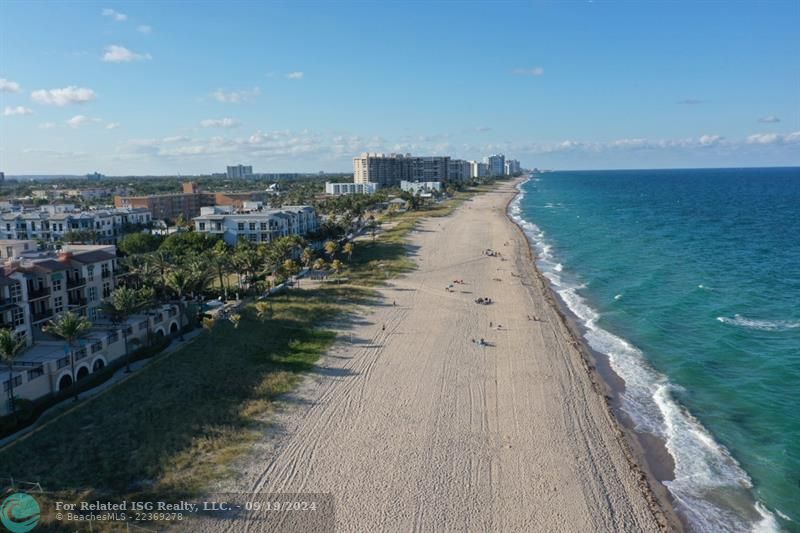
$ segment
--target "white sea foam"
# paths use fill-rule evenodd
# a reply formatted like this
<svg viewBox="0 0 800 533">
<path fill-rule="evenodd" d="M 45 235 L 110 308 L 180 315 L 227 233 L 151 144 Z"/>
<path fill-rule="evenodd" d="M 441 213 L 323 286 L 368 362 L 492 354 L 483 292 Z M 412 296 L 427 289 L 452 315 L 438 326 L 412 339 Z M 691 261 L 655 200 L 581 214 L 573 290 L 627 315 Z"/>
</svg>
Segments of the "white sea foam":
<svg viewBox="0 0 800 533">
<path fill-rule="evenodd" d="M 621 293 L 619 294 L 618 294 L 614 296 L 614 300 L 620 300 L 623 296 L 623 294 Z"/>
<path fill-rule="evenodd" d="M 773 514 L 753 498 L 751 480 L 725 447 L 715 441 L 711 435 L 674 397 L 673 392 L 678 390 L 666 377 L 652 368 L 641 351 L 630 343 L 597 325 L 600 316 L 578 292 L 584 286 L 567 283 L 562 276 L 562 265 L 552 256 L 552 246 L 544 241 L 544 234 L 540 228 L 522 217 L 520 204 L 524 194 L 520 184 L 520 193 L 510 205 L 509 214 L 522 227 L 538 256 L 537 265 L 567 306 L 581 321 L 585 328 L 584 338 L 593 349 L 606 355 L 613 369 L 625 382 L 625 389 L 621 397 L 622 408 L 629 415 L 638 431 L 646 432 L 662 438 L 675 463 L 674 480 L 664 482 L 694 529 L 701 531 L 777 531 L 779 527 Z"/>
<path fill-rule="evenodd" d="M 775 321 L 748 318 L 738 314 L 731 318 L 721 316 L 716 318 L 721 323 L 752 329 L 767 331 L 784 331 L 786 330 L 800 328 L 800 321 L 780 320 L 773 320 Z"/>
</svg>

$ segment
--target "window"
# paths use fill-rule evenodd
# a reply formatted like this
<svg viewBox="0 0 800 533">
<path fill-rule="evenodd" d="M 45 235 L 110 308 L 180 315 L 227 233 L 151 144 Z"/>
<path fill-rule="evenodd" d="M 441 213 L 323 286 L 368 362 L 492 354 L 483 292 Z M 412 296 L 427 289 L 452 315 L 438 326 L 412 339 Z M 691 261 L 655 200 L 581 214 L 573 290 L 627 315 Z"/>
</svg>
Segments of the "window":
<svg viewBox="0 0 800 533">
<path fill-rule="evenodd" d="M 249 222 L 249 230 L 251 231 L 255 231 L 256 229 L 256 224 L 255 222 L 251 222 L 250 224 Z"/>
<path fill-rule="evenodd" d="M 205 229 L 205 224 L 204 222 L 200 222 L 199 225 L 199 229 L 200 231 L 204 231 Z"/>
<path fill-rule="evenodd" d="M 239 231 L 244 231 L 244 223 L 241 222 L 237 224 L 237 227 Z"/>
<path fill-rule="evenodd" d="M 58 279 L 53 278 L 52 281 L 52 286 L 53 292 L 58 292 L 62 290 L 62 281 L 59 277 Z"/>
<path fill-rule="evenodd" d="M 248 234 L 248 239 L 253 242 L 257 240 L 257 235 L 255 234 Z"/>
<path fill-rule="evenodd" d="M 106 298 L 110 296 L 111 292 L 111 287 L 109 282 L 104 282 L 103 285 L 103 298 Z"/>
<path fill-rule="evenodd" d="M 24 324 L 24 313 L 22 309 L 18 308 L 14 308 L 12 311 L 12 320 L 14 327 L 19 326 Z"/>
<path fill-rule="evenodd" d="M 16 284 L 11 285 L 9 289 L 10 297 L 11 301 L 16 303 L 20 302 L 22 298 L 21 291 L 21 285 L 18 283 L 14 283 Z"/>
<path fill-rule="evenodd" d="M 69 365 L 70 361 L 69 357 L 63 357 L 57 361 L 57 368 L 60 369 L 65 367 Z"/>
<path fill-rule="evenodd" d="M 92 281 L 94 278 L 94 265 L 91 265 L 87 267 L 88 276 L 87 276 L 89 281 Z"/>
<path fill-rule="evenodd" d="M 30 381 L 39 377 L 43 375 L 44 371 L 43 366 L 42 366 L 27 371 L 28 377 L 28 381 Z"/>
<path fill-rule="evenodd" d="M 63 298 L 62 296 L 58 296 L 54 298 L 54 311 L 55 313 L 59 313 L 63 311 Z"/>
<path fill-rule="evenodd" d="M 261 222 L 260 224 L 260 228 L 262 231 L 267 230 L 267 223 L 265 222 Z"/>
<path fill-rule="evenodd" d="M 97 288 L 95 287 L 89 287 L 88 292 L 89 301 L 93 302 L 97 300 Z"/>
<path fill-rule="evenodd" d="M 96 353 L 102 350 L 102 342 L 99 340 L 97 340 L 92 343 L 90 347 L 91 351 L 92 354 Z"/>
</svg>

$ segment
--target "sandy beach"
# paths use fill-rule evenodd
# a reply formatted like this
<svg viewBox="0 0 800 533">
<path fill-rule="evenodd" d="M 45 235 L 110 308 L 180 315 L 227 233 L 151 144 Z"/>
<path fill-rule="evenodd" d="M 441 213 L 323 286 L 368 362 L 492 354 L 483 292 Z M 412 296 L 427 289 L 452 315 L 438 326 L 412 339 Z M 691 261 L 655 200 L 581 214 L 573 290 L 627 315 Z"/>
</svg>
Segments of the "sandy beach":
<svg viewBox="0 0 800 533">
<path fill-rule="evenodd" d="M 451 217 L 426 219 L 411 236 L 409 249 L 419 268 L 382 288 L 382 305 L 363 308 L 362 319 L 342 330 L 338 341 L 313 374 L 282 405 L 273 429 L 239 465 L 240 475 L 220 490 L 260 493 L 331 493 L 335 499 L 335 531 L 660 531 L 673 528 L 669 510 L 663 512 L 629 450 L 628 445 L 579 349 L 533 266 L 523 233 L 506 217 L 506 205 L 517 191 L 512 183 L 504 183 L 497 190 L 466 201 Z M 260 531 L 273 527 L 252 518 L 198 526 L 205 530 Z M 474 303 L 480 297 L 492 298 L 489 306 Z M 486 248 L 499 252 L 498 256 L 485 255 Z"/>
</svg>

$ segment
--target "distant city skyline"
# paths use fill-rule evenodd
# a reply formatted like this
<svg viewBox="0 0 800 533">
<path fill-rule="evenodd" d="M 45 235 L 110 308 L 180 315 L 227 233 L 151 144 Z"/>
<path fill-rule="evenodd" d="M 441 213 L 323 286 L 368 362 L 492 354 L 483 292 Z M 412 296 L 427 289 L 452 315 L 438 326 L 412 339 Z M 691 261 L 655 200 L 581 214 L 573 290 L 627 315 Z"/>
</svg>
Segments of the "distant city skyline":
<svg viewBox="0 0 800 533">
<path fill-rule="evenodd" d="M 494 3 L 170 3 L 110 2 L 51 3 L 10 0 L 0 4 L 0 169 L 6 176 L 35 174 L 178 175 L 225 173 L 228 165 L 251 165 L 254 172 L 352 172 L 352 158 L 362 152 L 395 152 L 478 160 L 496 152 L 521 161 L 523 167 L 582 169 L 800 165 L 800 31 L 800 4 L 790 1 L 719 3 L 674 2 Z M 401 33 L 387 26 L 387 21 L 408 21 Z"/>
</svg>

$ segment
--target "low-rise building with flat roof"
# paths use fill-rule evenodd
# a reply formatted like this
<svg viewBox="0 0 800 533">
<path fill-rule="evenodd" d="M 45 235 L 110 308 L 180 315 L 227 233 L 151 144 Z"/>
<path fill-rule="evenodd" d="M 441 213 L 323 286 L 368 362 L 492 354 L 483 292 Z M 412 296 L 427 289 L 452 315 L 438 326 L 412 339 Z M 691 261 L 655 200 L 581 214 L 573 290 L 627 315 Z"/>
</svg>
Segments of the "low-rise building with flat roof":
<svg viewBox="0 0 800 533">
<path fill-rule="evenodd" d="M 325 182 L 325 190 L 327 194 L 338 196 L 342 195 L 363 194 L 373 194 L 378 190 L 379 184 L 374 182 L 358 183 L 339 183 Z"/>
</svg>

